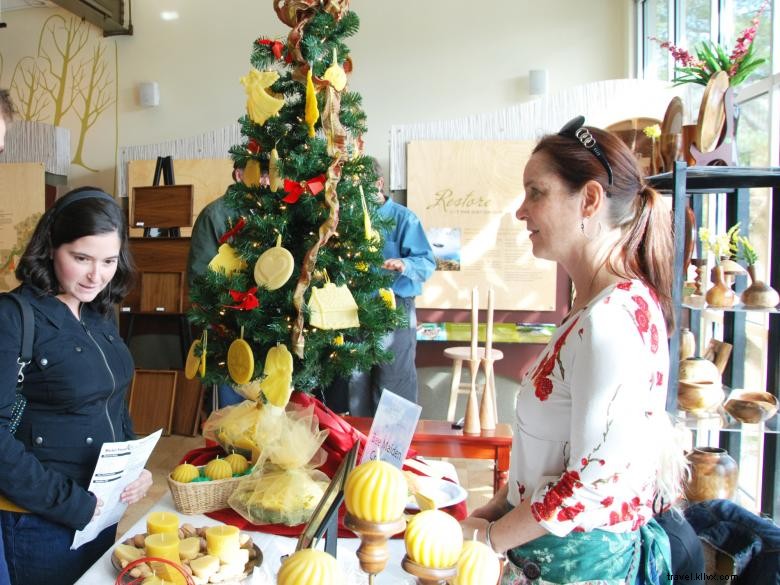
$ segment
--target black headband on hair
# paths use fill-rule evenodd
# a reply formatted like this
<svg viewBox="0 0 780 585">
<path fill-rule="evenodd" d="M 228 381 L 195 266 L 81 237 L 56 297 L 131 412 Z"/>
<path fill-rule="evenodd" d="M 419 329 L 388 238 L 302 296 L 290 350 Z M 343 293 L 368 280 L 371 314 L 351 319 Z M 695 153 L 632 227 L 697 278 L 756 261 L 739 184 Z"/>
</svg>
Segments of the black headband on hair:
<svg viewBox="0 0 780 585">
<path fill-rule="evenodd" d="M 59 200 L 55 204 L 55 215 L 61 213 L 63 209 L 64 209 L 71 204 L 81 200 L 93 198 L 107 200 L 117 204 L 113 197 L 102 191 L 89 189 L 69 194 Z"/>
</svg>

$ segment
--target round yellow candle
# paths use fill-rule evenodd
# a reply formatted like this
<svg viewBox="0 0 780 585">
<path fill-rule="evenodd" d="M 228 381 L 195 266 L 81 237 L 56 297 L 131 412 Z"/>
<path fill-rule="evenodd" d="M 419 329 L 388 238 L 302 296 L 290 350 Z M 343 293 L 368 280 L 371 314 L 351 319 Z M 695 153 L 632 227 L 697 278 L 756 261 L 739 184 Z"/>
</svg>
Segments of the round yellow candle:
<svg viewBox="0 0 780 585">
<path fill-rule="evenodd" d="M 170 533 L 157 533 L 149 535 L 144 539 L 146 556 L 162 558 L 176 563 L 180 563 L 179 550 L 179 540 L 178 535 L 174 535 Z"/>
<path fill-rule="evenodd" d="M 463 545 L 463 539 L 461 527 L 455 518 L 445 512 L 438 510 L 426 510 L 412 517 L 408 524 L 405 535 L 405 541 L 407 553 L 411 560 L 425 567 L 438 569 L 451 567 L 457 564 Z"/>
<path fill-rule="evenodd" d="M 321 551 L 312 549 L 302 549 L 289 556 L 282 564 L 277 577 L 277 585 L 342 585 L 346 581 L 339 568 L 336 559 L 330 555 Z"/>
<path fill-rule="evenodd" d="M 217 557 L 223 562 L 230 563 L 237 556 L 240 547 L 239 536 L 239 530 L 236 526 L 222 525 L 210 527 L 206 529 L 206 540 L 208 553 L 213 556 Z"/>
<path fill-rule="evenodd" d="M 168 533 L 176 535 L 178 539 L 179 518 L 176 514 L 169 512 L 153 512 L 148 515 L 147 520 L 147 530 L 148 534 Z"/>
<path fill-rule="evenodd" d="M 408 496 L 408 488 L 406 479 L 401 471 L 389 463 L 376 460 L 372 460 L 362 464 L 351 471 L 345 484 L 344 493 L 346 507 L 350 514 L 359 519 L 372 522 L 391 522 L 400 518 L 403 514 Z"/>
<path fill-rule="evenodd" d="M 500 575 L 500 563 L 498 558 L 487 545 L 478 541 L 473 540 L 464 542 L 457 566 L 458 572 L 452 583 L 454 585 L 481 585 L 488 584 L 493 585 L 497 583 Z"/>
</svg>

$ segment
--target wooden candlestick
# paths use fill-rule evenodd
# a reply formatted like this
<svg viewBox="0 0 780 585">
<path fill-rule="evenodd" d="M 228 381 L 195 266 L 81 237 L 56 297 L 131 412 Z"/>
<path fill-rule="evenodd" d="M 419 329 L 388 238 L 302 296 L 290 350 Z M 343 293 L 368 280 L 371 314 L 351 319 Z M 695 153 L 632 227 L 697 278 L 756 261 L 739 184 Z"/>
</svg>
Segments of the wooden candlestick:
<svg viewBox="0 0 780 585">
<path fill-rule="evenodd" d="M 386 541 L 392 536 L 404 530 L 406 526 L 406 519 L 402 517 L 394 521 L 386 522 L 373 522 L 359 519 L 347 513 L 344 520 L 345 527 L 357 534 L 361 540 L 361 544 L 357 551 L 357 555 L 362 570 L 371 576 L 369 581 L 373 583 L 373 576 L 383 571 L 389 559 L 389 553 Z"/>
<path fill-rule="evenodd" d="M 479 406 L 476 389 L 476 380 L 479 372 L 480 360 L 477 358 L 469 361 L 471 376 L 471 384 L 466 407 L 464 425 L 464 433 L 478 435 L 481 431 L 479 412 Z"/>
<path fill-rule="evenodd" d="M 402 568 L 408 573 L 417 578 L 417 582 L 421 585 L 446 585 L 452 577 L 457 576 L 457 565 L 446 568 L 429 568 L 412 561 L 406 554 L 402 561 Z"/>
<path fill-rule="evenodd" d="M 478 325 L 479 297 L 478 289 L 475 286 L 472 290 L 471 313 L 471 350 L 470 359 L 473 361 L 478 360 Z"/>
<path fill-rule="evenodd" d="M 480 422 L 481 430 L 486 431 L 495 431 L 497 416 L 495 389 L 493 382 L 492 337 L 494 305 L 494 291 L 491 286 L 488 290 L 486 334 L 486 340 L 482 364 L 485 376 L 485 384 L 480 407 Z"/>
</svg>

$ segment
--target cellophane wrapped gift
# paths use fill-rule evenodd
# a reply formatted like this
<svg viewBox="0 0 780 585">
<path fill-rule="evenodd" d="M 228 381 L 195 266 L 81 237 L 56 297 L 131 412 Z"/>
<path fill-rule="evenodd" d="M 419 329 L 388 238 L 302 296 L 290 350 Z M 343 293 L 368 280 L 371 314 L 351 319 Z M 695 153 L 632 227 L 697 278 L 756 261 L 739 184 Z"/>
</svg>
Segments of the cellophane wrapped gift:
<svg viewBox="0 0 780 585">
<path fill-rule="evenodd" d="M 329 482 L 329 478 L 317 469 L 324 461 L 327 455 L 319 448 L 327 436 L 327 431 L 320 431 L 312 406 L 304 408 L 291 403 L 285 411 L 266 407 L 258 422 L 262 429 L 263 442 L 261 455 L 252 473 L 242 480 L 227 502 L 229 506 L 252 524 L 283 524 L 292 526 L 308 521 Z"/>
</svg>

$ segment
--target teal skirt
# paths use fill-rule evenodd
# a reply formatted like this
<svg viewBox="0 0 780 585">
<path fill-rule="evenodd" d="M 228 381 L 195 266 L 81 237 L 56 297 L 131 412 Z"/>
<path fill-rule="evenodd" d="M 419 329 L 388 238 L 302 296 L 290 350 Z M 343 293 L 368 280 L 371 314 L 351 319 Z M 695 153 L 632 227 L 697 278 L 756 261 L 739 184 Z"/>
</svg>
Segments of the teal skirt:
<svg viewBox="0 0 780 585">
<path fill-rule="evenodd" d="M 559 537 L 549 534 L 508 551 L 501 585 L 624 585 L 655 585 L 671 582 L 671 556 L 668 536 L 654 519 L 636 531 L 625 533 L 615 533 L 599 530 L 588 532 L 573 532 L 564 537 Z"/>
</svg>

